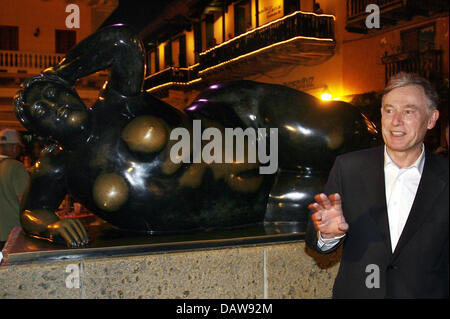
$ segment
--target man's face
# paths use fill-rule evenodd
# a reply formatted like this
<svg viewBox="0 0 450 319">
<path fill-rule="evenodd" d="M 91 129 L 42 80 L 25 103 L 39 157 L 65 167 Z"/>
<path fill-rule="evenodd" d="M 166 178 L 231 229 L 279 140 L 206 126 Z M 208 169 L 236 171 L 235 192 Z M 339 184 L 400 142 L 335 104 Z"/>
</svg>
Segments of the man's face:
<svg viewBox="0 0 450 319">
<path fill-rule="evenodd" d="M 416 152 L 421 146 L 427 131 L 433 128 L 439 116 L 439 112 L 436 110 L 430 111 L 428 107 L 428 100 L 422 87 L 415 85 L 409 85 L 407 86 L 394 89 L 383 97 L 381 111 L 382 117 L 381 121 L 382 125 L 382 133 L 384 141 L 388 150 L 395 152 Z"/>
</svg>

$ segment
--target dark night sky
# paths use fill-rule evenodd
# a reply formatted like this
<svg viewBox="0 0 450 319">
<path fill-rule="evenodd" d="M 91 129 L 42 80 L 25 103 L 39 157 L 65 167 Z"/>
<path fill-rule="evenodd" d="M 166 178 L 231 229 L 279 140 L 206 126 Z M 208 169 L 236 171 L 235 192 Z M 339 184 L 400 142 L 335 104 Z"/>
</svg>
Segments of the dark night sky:
<svg viewBox="0 0 450 319">
<path fill-rule="evenodd" d="M 103 26 L 109 25 L 117 23 L 122 23 L 130 25 L 134 27 L 138 30 L 141 29 L 153 19 L 157 17 L 162 11 L 164 7 L 174 0 L 119 0 L 119 5 L 117 9 L 106 19 L 102 25 Z"/>
</svg>

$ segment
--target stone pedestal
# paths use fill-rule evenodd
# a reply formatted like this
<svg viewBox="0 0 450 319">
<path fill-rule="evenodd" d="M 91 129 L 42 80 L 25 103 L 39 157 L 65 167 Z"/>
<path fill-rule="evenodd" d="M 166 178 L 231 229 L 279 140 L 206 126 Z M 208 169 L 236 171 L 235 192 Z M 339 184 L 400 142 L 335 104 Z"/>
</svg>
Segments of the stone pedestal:
<svg viewBox="0 0 450 319">
<path fill-rule="evenodd" d="M 78 254 L 72 250 L 71 255 L 64 252 L 68 259 L 60 258 L 37 258 L 37 260 L 16 258 L 14 262 L 5 258 L 0 267 L 0 298 L 171 298 L 218 298 L 330 298 L 332 286 L 337 272 L 340 250 L 330 255 L 319 255 L 307 248 L 299 233 L 279 238 L 271 242 L 257 241 L 253 236 L 253 241 L 229 242 L 229 245 L 199 245 L 202 241 L 167 251 L 159 251 L 155 249 L 140 250 L 133 253 L 115 255 L 111 253 L 107 258 L 99 254 Z"/>
</svg>

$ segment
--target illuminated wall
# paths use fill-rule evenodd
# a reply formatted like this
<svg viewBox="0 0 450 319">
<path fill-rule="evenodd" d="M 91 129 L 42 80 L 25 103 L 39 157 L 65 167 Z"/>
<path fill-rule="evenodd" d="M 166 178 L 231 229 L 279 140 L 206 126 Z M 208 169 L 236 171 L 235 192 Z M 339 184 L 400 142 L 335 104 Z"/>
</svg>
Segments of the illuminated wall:
<svg viewBox="0 0 450 319">
<path fill-rule="evenodd" d="M 442 68 L 444 76 L 448 77 L 449 71 L 449 15 L 436 18 L 429 18 L 421 16 L 417 16 L 408 21 L 402 21 L 401 25 L 385 26 L 383 30 L 374 33 L 364 34 L 348 33 L 345 28 L 347 15 L 345 3 L 332 0 L 321 0 L 320 4 L 323 11 L 336 17 L 335 24 L 335 34 L 336 46 L 335 53 L 332 58 L 316 66 L 308 66 L 284 67 L 262 74 L 250 77 L 251 80 L 283 84 L 312 94 L 318 97 L 327 88 L 334 98 L 350 100 L 352 95 L 375 91 L 381 91 L 385 85 L 385 67 L 381 60 L 386 51 L 389 55 L 401 49 L 401 35 L 403 31 L 431 24 L 435 25 L 435 49 L 442 50 Z M 305 9 L 305 1 L 301 1 L 301 10 Z"/>
<path fill-rule="evenodd" d="M 19 26 L 19 51 L 36 52 L 46 52 L 51 53 L 55 52 L 55 29 L 68 30 L 65 23 L 66 17 L 70 14 L 64 11 L 69 2 L 58 0 L 39 1 L 33 0 L 0 0 L 0 25 Z M 75 2 L 79 6 L 80 12 L 80 28 L 76 29 L 71 29 L 76 31 L 76 42 L 78 42 L 92 33 L 91 8 L 81 1 Z M 40 31 L 38 36 L 33 36 L 38 27 Z"/>
<path fill-rule="evenodd" d="M 195 64 L 194 39 L 194 32 L 192 31 L 186 31 L 186 46 L 187 64 L 188 66 L 193 65 Z"/>
<path fill-rule="evenodd" d="M 440 17 L 431 21 L 427 20 L 422 17 L 418 17 L 406 23 L 401 27 L 392 28 L 383 32 L 379 32 L 371 36 L 352 35 L 347 33 L 344 42 L 343 48 L 345 53 L 344 57 L 345 73 L 343 74 L 344 86 L 350 88 L 356 93 L 362 93 L 370 91 L 378 91 L 383 89 L 385 84 L 385 70 L 384 66 L 381 62 L 381 58 L 386 52 L 389 56 L 401 50 L 401 34 L 403 31 L 429 25 L 434 23 L 435 29 L 435 49 L 443 50 L 442 61 L 442 68 L 444 75 L 448 77 L 449 63 L 449 17 Z"/>
<path fill-rule="evenodd" d="M 282 17 L 283 16 L 284 8 L 283 3 L 285 2 L 282 0 L 259 0 L 259 24 L 262 25 Z"/>
<path fill-rule="evenodd" d="M 330 14 L 336 16 L 335 25 L 335 31 L 336 47 L 334 55 L 328 60 L 317 65 L 312 66 L 296 65 L 281 67 L 268 72 L 250 77 L 247 79 L 263 82 L 281 84 L 300 90 L 307 92 L 319 98 L 326 89 L 330 92 L 334 98 L 340 98 L 351 93 L 343 86 L 344 61 L 342 47 L 343 37 L 343 33 L 345 29 L 345 22 L 346 10 L 345 5 L 341 5 L 333 0 L 321 0 L 320 5 L 325 14 Z M 307 12 L 312 12 L 313 1 L 301 1 L 301 10 Z M 269 0 L 260 0 L 260 4 L 264 1 L 273 2 Z M 310 8 L 312 10 L 305 10 Z"/>
<path fill-rule="evenodd" d="M 157 46 L 158 51 L 159 61 L 159 69 L 161 70 L 165 68 L 164 50 L 164 46 L 165 46 L 167 42 L 165 42 Z"/>
<path fill-rule="evenodd" d="M 219 44 L 223 42 L 223 19 L 222 15 L 217 15 L 214 24 L 214 37 L 216 41 L 216 44 Z"/>
<path fill-rule="evenodd" d="M 335 98 L 350 100 L 352 95 L 373 91 L 381 91 L 385 84 L 385 67 L 380 59 L 385 53 L 392 54 L 392 48 L 401 46 L 401 32 L 413 28 L 431 23 L 435 25 L 436 35 L 435 49 L 443 50 L 442 62 L 444 75 L 448 77 L 449 61 L 449 15 L 436 18 L 417 16 L 408 21 L 402 21 L 400 25 L 396 25 L 385 27 L 379 32 L 364 34 L 350 33 L 345 30 L 347 10 L 345 1 L 327 0 L 322 0 L 318 2 L 324 14 L 331 14 L 335 16 L 335 38 L 336 46 L 334 55 L 328 60 L 315 66 L 295 65 L 285 66 L 246 78 L 246 79 L 264 82 L 283 84 L 312 94 L 319 97 L 324 90 L 328 90 Z M 283 16 L 284 9 L 282 0 L 259 0 L 259 27 Z M 235 36 L 234 23 L 234 6 L 240 2 L 236 2 L 228 6 L 225 16 L 225 41 L 229 40 Z M 214 24 L 214 36 L 217 45 L 223 42 L 223 18 L 221 12 L 216 12 Z M 186 32 L 187 62 L 189 66 L 195 64 L 193 31 Z M 314 0 L 301 0 L 300 9 L 305 12 L 312 12 Z M 255 0 L 251 0 L 251 14 L 252 28 L 256 28 L 256 9 Z M 202 21 L 203 50 L 206 50 L 205 21 Z M 160 70 L 164 64 L 164 50 L 160 49 Z"/>
</svg>

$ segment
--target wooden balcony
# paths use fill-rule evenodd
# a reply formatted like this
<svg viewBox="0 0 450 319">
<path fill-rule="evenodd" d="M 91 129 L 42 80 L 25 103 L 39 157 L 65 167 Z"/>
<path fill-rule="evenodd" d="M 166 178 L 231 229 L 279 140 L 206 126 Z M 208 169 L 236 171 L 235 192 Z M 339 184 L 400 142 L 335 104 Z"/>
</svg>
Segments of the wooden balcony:
<svg viewBox="0 0 450 319">
<path fill-rule="evenodd" d="M 407 52 L 389 56 L 382 57 L 382 62 L 385 66 L 385 82 L 387 83 L 391 76 L 401 71 L 416 73 L 432 81 L 436 80 L 442 77 L 442 50 L 429 50 L 424 52 Z"/>
<path fill-rule="evenodd" d="M 395 25 L 401 20 L 409 20 L 416 16 L 427 16 L 449 11 L 449 5 L 448 1 L 436 0 L 347 0 L 347 11 L 346 30 L 350 32 L 361 33 L 366 33 L 369 31 L 365 24 L 365 19 L 370 13 L 366 13 L 366 7 L 370 4 L 375 4 L 379 6 L 380 10 L 380 28 L 386 25 Z"/>
<path fill-rule="evenodd" d="M 336 44 L 334 38 L 334 16 L 325 14 L 319 15 L 307 12 L 296 12 L 233 38 L 210 49 L 200 53 L 199 63 L 189 68 L 168 68 L 147 77 L 144 86 L 147 91 L 153 93 L 166 91 L 170 88 L 181 89 L 190 89 L 194 86 L 205 86 L 213 82 L 236 79 L 241 79 L 262 72 L 266 72 L 287 65 L 312 65 L 319 64 L 333 56 Z"/>
<path fill-rule="evenodd" d="M 217 80 L 227 80 L 246 77 L 278 68 L 284 65 L 314 65 L 319 64 L 333 56 L 336 43 L 334 37 L 334 16 L 324 14 L 320 15 L 307 12 L 296 12 L 252 30 L 200 53 L 200 65 L 199 76 Z"/>
</svg>

